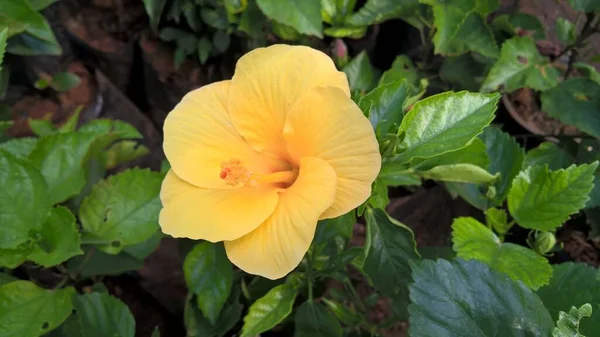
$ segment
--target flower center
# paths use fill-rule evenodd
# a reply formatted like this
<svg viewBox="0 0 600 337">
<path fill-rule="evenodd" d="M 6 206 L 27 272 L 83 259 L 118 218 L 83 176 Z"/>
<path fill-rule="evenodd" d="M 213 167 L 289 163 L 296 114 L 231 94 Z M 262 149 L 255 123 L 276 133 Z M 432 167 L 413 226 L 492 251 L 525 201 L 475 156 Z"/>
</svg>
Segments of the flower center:
<svg viewBox="0 0 600 337">
<path fill-rule="evenodd" d="M 277 187 L 286 188 L 292 185 L 295 181 L 298 175 L 298 170 L 291 169 L 264 174 L 260 174 L 254 173 L 247 169 L 239 159 L 232 159 L 221 164 L 220 178 L 228 185 L 233 186 L 256 187 L 265 184 L 275 184 Z"/>
</svg>

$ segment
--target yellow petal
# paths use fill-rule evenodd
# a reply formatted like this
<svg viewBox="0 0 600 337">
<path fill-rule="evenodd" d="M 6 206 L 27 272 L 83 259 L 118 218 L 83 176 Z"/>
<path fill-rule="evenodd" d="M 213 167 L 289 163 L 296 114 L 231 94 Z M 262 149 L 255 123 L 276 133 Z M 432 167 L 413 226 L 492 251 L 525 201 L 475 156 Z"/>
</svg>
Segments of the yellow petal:
<svg viewBox="0 0 600 337">
<path fill-rule="evenodd" d="M 212 242 L 237 239 L 254 230 L 272 214 L 276 207 L 279 199 L 277 192 L 272 188 L 249 187 L 229 190 L 205 189 L 194 186 L 179 178 L 171 169 L 167 174 L 163 182 L 160 195 L 163 208 L 160 213 L 159 223 L 163 232 L 172 236 L 206 240 Z"/>
<path fill-rule="evenodd" d="M 337 71 L 333 62 L 326 54 L 305 46 L 274 45 L 269 47 L 256 49 L 243 56 L 237 63 L 235 73 L 231 81 L 229 96 L 229 111 L 233 124 L 240 134 L 258 151 L 282 158 L 287 156 L 281 136 L 287 113 L 300 96 L 312 88 L 325 85 L 339 87 L 349 98 L 350 94 L 347 78 L 344 73 Z"/>
<path fill-rule="evenodd" d="M 378 175 L 381 165 L 381 158 L 377 141 L 371 124 L 358 107 L 343 91 L 333 87 L 323 87 L 314 89 L 302 96 L 292 108 L 285 125 L 284 137 L 287 143 L 289 152 L 295 162 L 306 156 L 313 156 L 327 161 L 334 169 L 338 178 L 336 198 L 334 203 L 320 218 L 331 218 L 344 214 L 363 203 L 370 196 L 372 183 Z"/>
<path fill-rule="evenodd" d="M 322 212 L 330 206 L 334 198 L 336 181 L 335 172 L 326 162 L 317 158 L 306 157 L 300 160 L 299 176 L 293 185 L 281 193 L 279 203 L 274 213 L 254 231 L 235 241 L 226 241 L 225 246 L 228 257 L 237 266 L 248 273 L 262 276 L 271 279 L 277 279 L 286 275 L 298 265 L 307 251 L 314 236 L 317 222 Z"/>
<path fill-rule="evenodd" d="M 240 160 L 249 170 L 259 173 L 269 172 L 270 160 L 253 150 L 234 128 L 229 117 L 226 106 L 229 87 L 229 81 L 222 81 L 199 88 L 187 94 L 167 117 L 164 124 L 164 150 L 172 168 L 180 178 L 197 186 L 207 188 L 230 189 L 220 177 L 221 163 L 234 159 Z"/>
</svg>

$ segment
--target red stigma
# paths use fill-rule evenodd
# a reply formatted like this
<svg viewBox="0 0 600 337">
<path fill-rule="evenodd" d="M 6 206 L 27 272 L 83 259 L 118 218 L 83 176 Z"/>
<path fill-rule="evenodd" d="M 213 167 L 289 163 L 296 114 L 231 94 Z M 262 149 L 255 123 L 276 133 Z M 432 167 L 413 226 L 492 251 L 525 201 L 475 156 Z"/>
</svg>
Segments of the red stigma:
<svg viewBox="0 0 600 337">
<path fill-rule="evenodd" d="M 223 179 L 227 178 L 228 172 L 226 170 L 222 170 L 220 173 L 220 178 Z"/>
</svg>

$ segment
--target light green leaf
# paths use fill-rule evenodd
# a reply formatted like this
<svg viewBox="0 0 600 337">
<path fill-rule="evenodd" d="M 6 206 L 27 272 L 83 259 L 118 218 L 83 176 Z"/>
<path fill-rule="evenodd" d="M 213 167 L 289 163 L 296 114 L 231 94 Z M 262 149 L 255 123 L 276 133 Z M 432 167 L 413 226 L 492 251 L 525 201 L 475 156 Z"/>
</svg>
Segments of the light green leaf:
<svg viewBox="0 0 600 337">
<path fill-rule="evenodd" d="M 526 13 L 513 13 L 509 14 L 503 14 L 498 16 L 492 21 L 491 25 L 493 29 L 507 33 L 511 36 L 520 36 L 524 34 L 532 35 L 535 40 L 541 40 L 545 38 L 545 29 L 543 25 L 536 16 Z"/>
<path fill-rule="evenodd" d="M 579 72 L 584 76 L 598 84 L 600 84 L 600 74 L 597 69 L 589 64 L 582 62 L 576 62 L 573 64 L 573 68 L 578 70 L 577 71 Z"/>
<path fill-rule="evenodd" d="M 294 337 L 342 337 L 342 329 L 336 317 L 319 303 L 315 303 L 310 300 L 301 305 L 296 311 L 295 318 L 295 330 Z"/>
<path fill-rule="evenodd" d="M 12 155 L 4 151 L 0 150 L 0 193 L 0 248 L 11 249 L 29 240 L 29 231 L 42 223 L 51 207 L 50 198 L 47 185 L 43 177 L 31 164 Z"/>
<path fill-rule="evenodd" d="M 549 89 L 557 84 L 560 75 L 559 71 L 550 64 L 539 52 L 534 41 L 531 37 L 525 36 L 523 37 L 515 37 L 508 40 L 502 45 L 500 57 L 490 70 L 482 86 L 481 91 L 486 92 L 496 91 L 502 85 L 505 92 L 512 92 L 518 89 L 525 87 L 541 91 Z"/>
<path fill-rule="evenodd" d="M 498 175 L 493 175 L 481 167 L 472 164 L 464 163 L 466 164 L 458 163 L 460 164 L 444 165 L 437 166 L 427 171 L 418 172 L 418 174 L 425 179 L 467 183 L 489 183 L 497 179 Z"/>
<path fill-rule="evenodd" d="M 66 72 L 60 72 L 52 76 L 51 87 L 58 92 L 65 92 L 70 90 L 78 86 L 81 82 L 81 78 L 75 74 L 70 73 Z"/>
<path fill-rule="evenodd" d="M 370 26 L 390 19 L 406 17 L 414 13 L 419 5 L 419 0 L 368 0 L 358 11 L 354 13 L 346 20 L 346 24 L 357 26 Z"/>
<path fill-rule="evenodd" d="M 86 337 L 104 337 L 108 336 L 129 337 L 134 337 L 136 324 L 133 316 L 128 307 L 118 299 L 105 293 L 90 293 L 77 296 L 72 302 L 76 311 L 79 322 Z"/>
<path fill-rule="evenodd" d="M 576 39 L 576 28 L 574 24 L 567 19 L 560 17 L 556 19 L 555 28 L 556 34 L 560 41 L 567 45 L 573 44 Z"/>
<path fill-rule="evenodd" d="M 554 324 L 548 312 L 537 295 L 523 285 L 513 281 L 507 276 L 491 269 L 482 262 L 472 260 L 466 261 L 458 259 L 451 262 L 441 259 L 436 261 L 424 260 L 419 264 L 414 264 L 412 276 L 415 282 L 410 285 L 410 298 L 412 302 L 409 306 L 410 317 L 408 334 L 412 337 L 453 336 L 470 337 L 494 336 L 511 337 L 545 337 L 549 336 Z"/>
<path fill-rule="evenodd" d="M 77 128 L 79 122 L 81 111 L 83 110 L 84 106 L 85 105 L 79 105 L 74 111 L 70 117 L 68 118 L 66 122 L 58 128 L 58 132 L 62 133 L 75 132 Z"/>
<path fill-rule="evenodd" d="M 33 245 L 31 241 L 28 241 L 22 244 L 21 244 L 15 248 L 5 249 L 0 249 L 0 267 L 5 267 L 9 269 L 14 269 L 26 261 L 28 256 L 33 249 Z"/>
<path fill-rule="evenodd" d="M 377 78 L 377 70 L 371 65 L 367 52 L 363 51 L 356 56 L 343 68 L 343 72 L 346 74 L 351 90 L 355 90 L 368 91 L 374 88 Z"/>
<path fill-rule="evenodd" d="M 106 169 L 110 169 L 114 168 L 119 165 L 145 156 L 150 153 L 150 150 L 145 146 L 136 141 L 124 140 L 114 144 L 109 148 L 105 151 L 105 157 Z"/>
<path fill-rule="evenodd" d="M 204 242 L 195 246 L 186 256 L 183 267 L 184 274 L 189 290 L 196 295 L 198 306 L 204 315 L 212 324 L 216 324 L 218 318 L 221 310 L 230 294 L 233 282 L 233 266 L 227 258 L 224 247 L 221 243 L 214 244 L 209 242 Z"/>
<path fill-rule="evenodd" d="M 600 272 L 594 267 L 581 263 L 566 262 L 566 263 L 557 264 L 553 266 L 554 272 L 550 284 L 538 290 L 538 294 L 555 321 L 559 319 L 559 313 L 566 308 L 573 306 L 579 307 L 587 303 L 591 303 L 596 314 L 600 309 Z M 584 335 L 590 337 L 594 336 L 600 329 L 600 315 L 595 314 L 589 319 L 582 320 L 580 326 L 580 332 Z"/>
<path fill-rule="evenodd" d="M 378 177 L 385 185 L 390 186 L 416 186 L 421 185 L 421 180 L 419 176 L 415 174 L 413 170 L 403 163 L 395 161 L 389 158 L 384 158 L 382 162 L 382 166 Z"/>
<path fill-rule="evenodd" d="M 457 150 L 445 153 L 441 155 L 421 160 L 414 160 L 411 166 L 414 170 L 423 171 L 427 171 L 439 166 L 444 166 L 458 164 L 471 164 L 480 168 L 486 169 L 489 165 L 489 159 L 486 150 L 486 146 L 480 138 L 474 138 L 467 146 Z"/>
<path fill-rule="evenodd" d="M 58 1 L 59 0 L 27 0 L 33 9 L 37 11 L 41 11 L 49 6 L 54 3 Z"/>
<path fill-rule="evenodd" d="M 6 48 L 6 44 L 8 36 L 8 28 L 3 28 L 5 29 L 0 30 L 0 72 L 2 69 L 2 67 L 4 55 Z"/>
<path fill-rule="evenodd" d="M 252 337 L 269 330 L 278 324 L 291 313 L 294 301 L 297 295 L 292 286 L 288 284 L 282 284 L 270 290 L 266 295 L 259 299 L 250 306 L 248 313 L 244 318 L 244 324 L 242 330 L 241 337 Z"/>
<path fill-rule="evenodd" d="M 368 208 L 364 214 L 367 225 L 367 233 L 365 245 L 365 257 L 363 265 L 363 271 L 369 278 L 377 290 L 395 300 L 406 301 L 408 297 L 408 285 L 410 281 L 410 262 L 421 258 L 416 250 L 416 244 L 413 232 L 406 226 L 388 216 L 383 210 Z"/>
<path fill-rule="evenodd" d="M 486 221 L 487 225 L 493 229 L 498 234 L 502 235 L 506 234 L 509 228 L 508 224 L 506 211 L 502 209 L 491 208 L 485 211 Z"/>
<path fill-rule="evenodd" d="M 85 198 L 79 210 L 79 217 L 84 231 L 99 239 L 106 240 L 109 244 L 99 246 L 99 248 L 110 254 L 117 254 L 126 246 L 133 245 L 144 241 L 152 236 L 158 228 L 158 215 L 162 206 L 159 197 L 159 193 L 162 180 L 162 174 L 146 169 L 134 168 L 110 177 L 95 185 L 90 195 Z"/>
<path fill-rule="evenodd" d="M 80 255 L 84 253 L 80 248 L 80 236 L 74 215 L 66 207 L 58 206 L 52 210 L 40 229 L 33 235 L 36 240 L 36 245 L 28 259 L 42 266 L 49 267 L 57 265 L 76 255 Z"/>
<path fill-rule="evenodd" d="M 577 166 L 573 165 L 568 168 L 555 171 L 549 171 L 547 166 L 536 166 L 525 169 L 515 178 L 508 196 L 508 208 L 510 213 L 520 226 L 525 228 L 549 231 L 560 226 L 573 214 L 580 210 L 589 199 L 588 194 L 593 186 L 593 174 L 599 162 Z"/>
<path fill-rule="evenodd" d="M 50 192 L 51 202 L 54 204 L 62 202 L 79 193 L 86 183 L 84 164 L 91 146 L 96 139 L 96 135 L 92 133 L 78 132 L 70 133 L 59 133 L 46 136 L 39 139 L 36 147 L 29 157 L 31 161 L 40 171 L 46 180 Z"/>
<path fill-rule="evenodd" d="M 580 11 L 591 12 L 595 10 L 599 10 L 600 8 L 600 1 L 596 0 L 568 0 L 571 5 L 575 10 Z"/>
<path fill-rule="evenodd" d="M 56 133 L 57 129 L 56 128 L 49 120 L 41 119 L 29 119 L 28 122 L 30 127 L 34 134 L 40 137 L 41 137 L 49 135 Z"/>
<path fill-rule="evenodd" d="M 71 287 L 57 290 L 48 290 L 40 288 L 33 283 L 28 281 L 15 281 L 4 285 L 0 286 L 0 335 L 8 337 L 37 337 L 45 334 L 54 329 L 64 322 L 71 313 L 72 307 L 71 297 L 75 294 L 75 290 Z"/>
<path fill-rule="evenodd" d="M 579 333 L 579 328 L 580 322 L 583 318 L 587 318 L 591 317 L 592 313 L 592 308 L 591 304 L 587 303 L 578 308 L 572 306 L 568 313 L 561 311 L 559 314 L 559 319 L 557 322 L 557 327 L 553 329 L 552 337 L 586 337 Z"/>
<path fill-rule="evenodd" d="M 407 162 L 414 158 L 429 158 L 462 148 L 478 135 L 493 119 L 499 97 L 498 94 L 483 94 L 463 92 L 455 93 L 450 92 L 431 96 L 418 102 L 405 116 L 399 129 L 399 134 L 404 134 L 404 137 L 398 148 L 405 150 L 397 156 L 400 162 Z"/>
<path fill-rule="evenodd" d="M 544 257 L 525 247 L 510 243 L 502 243 L 500 239 L 488 228 L 473 218 L 465 217 L 460 217 L 455 219 L 452 225 L 452 233 L 453 249 L 457 252 L 457 256 L 465 260 L 474 259 L 484 262 L 493 269 L 508 274 L 514 281 L 520 281 L 527 286 L 535 290 L 548 283 L 552 275 L 552 268 L 549 263 Z"/>
<path fill-rule="evenodd" d="M 523 167 L 527 167 L 539 165 L 541 166 L 548 165 L 549 170 L 556 170 L 566 168 L 575 163 L 575 158 L 564 149 L 551 142 L 542 142 L 539 146 L 528 151 L 523 162 Z"/>
<path fill-rule="evenodd" d="M 524 156 L 524 151 L 514 138 L 507 133 L 503 132 L 497 127 L 486 127 L 480 137 L 486 145 L 488 157 L 490 159 L 490 163 L 488 167 L 488 171 L 493 174 L 500 174 L 500 179 L 494 184 L 496 192 L 492 202 L 496 205 L 501 205 L 508 194 L 514 178 L 521 170 Z"/>
<path fill-rule="evenodd" d="M 331 37 L 338 38 L 348 38 L 359 39 L 365 36 L 367 32 L 367 26 L 361 27 L 328 27 L 324 29 L 324 34 Z"/>
<path fill-rule="evenodd" d="M 302 34 L 313 35 L 322 39 L 323 35 L 322 31 L 323 29 L 321 18 L 321 7 L 320 0 L 306 0 L 302 1 L 286 0 L 257 0 L 258 6 L 266 16 L 277 22 L 290 26 Z"/>
<path fill-rule="evenodd" d="M 542 92 L 541 99 L 543 111 L 565 124 L 575 126 L 580 130 L 600 139 L 600 84 L 585 78 L 572 78 L 561 83 L 549 90 Z"/>
<path fill-rule="evenodd" d="M 492 31 L 487 25 L 483 17 L 497 6 L 498 2 L 491 0 L 421 0 L 419 2 L 432 6 L 434 17 L 434 24 L 436 31 L 433 40 L 436 54 L 449 55 L 458 55 L 463 54 L 469 51 L 475 51 L 487 57 L 496 58 L 499 54 Z"/>
<path fill-rule="evenodd" d="M 0 150 L 3 150 L 13 155 L 18 158 L 24 158 L 28 157 L 35 148 L 37 144 L 38 138 L 30 137 L 24 137 L 22 138 L 14 138 L 0 144 Z"/>
<path fill-rule="evenodd" d="M 400 125 L 404 115 L 404 108 L 406 100 L 411 92 L 405 80 L 382 84 L 364 96 L 359 100 L 358 105 L 369 119 L 373 127 L 379 131 L 378 133 L 385 134 L 389 132 L 395 133 L 395 130 L 390 130 L 393 125 Z"/>
</svg>

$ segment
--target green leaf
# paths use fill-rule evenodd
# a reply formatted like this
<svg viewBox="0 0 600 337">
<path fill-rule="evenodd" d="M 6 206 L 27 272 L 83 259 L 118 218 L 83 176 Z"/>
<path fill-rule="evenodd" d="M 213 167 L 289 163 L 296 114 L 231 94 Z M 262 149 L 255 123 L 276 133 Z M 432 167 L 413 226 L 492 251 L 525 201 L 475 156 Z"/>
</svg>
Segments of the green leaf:
<svg viewBox="0 0 600 337">
<path fill-rule="evenodd" d="M 464 163 L 458 163 L 460 164 L 445 165 L 437 166 L 427 171 L 420 171 L 418 174 L 425 179 L 469 183 L 489 183 L 497 179 L 498 175 L 493 175 L 481 167 L 472 164 Z"/>
<path fill-rule="evenodd" d="M 475 51 L 487 57 L 496 58 L 499 54 L 492 31 L 487 25 L 483 17 L 497 6 L 497 1 L 483 0 L 421 0 L 419 2 L 432 6 L 434 17 L 434 24 L 436 31 L 433 40 L 436 54 L 449 55 L 458 55 L 463 54 L 469 51 Z"/>
<path fill-rule="evenodd" d="M 30 154 L 35 148 L 37 144 L 38 139 L 31 137 L 24 137 L 22 138 L 14 138 L 0 144 L 0 149 L 5 151 L 20 159 L 23 158 L 27 158 Z"/>
<path fill-rule="evenodd" d="M 300 33 L 308 35 L 313 35 L 323 39 L 323 28 L 321 18 L 321 7 L 320 0 L 306 0 L 302 1 L 286 0 L 257 0 L 257 5 L 266 16 L 279 23 L 287 25 L 293 28 Z"/>
<path fill-rule="evenodd" d="M 580 210 L 589 199 L 588 194 L 592 189 L 595 170 L 599 162 L 577 166 L 573 165 L 568 168 L 555 171 L 549 171 L 547 166 L 536 166 L 525 169 L 515 178 L 508 196 L 508 208 L 510 213 L 520 226 L 525 228 L 549 231 L 560 226 L 573 214 Z"/>
<path fill-rule="evenodd" d="M 382 163 L 382 167 L 378 177 L 385 185 L 390 186 L 404 186 L 421 185 L 421 180 L 419 176 L 415 174 L 413 170 L 408 168 L 404 163 L 400 163 L 388 158 L 384 158 Z"/>
<path fill-rule="evenodd" d="M 65 92 L 70 90 L 78 86 L 81 82 L 81 78 L 74 74 L 66 72 L 61 72 L 56 74 L 52 77 L 51 86 L 53 89 L 59 92 Z"/>
<path fill-rule="evenodd" d="M 40 288 L 31 282 L 27 281 L 16 281 L 0 286 L 0 335 L 4 336 L 27 337 L 37 337 L 45 334 L 54 329 L 64 322 L 71 313 L 72 307 L 71 297 L 75 294 L 75 290 L 71 287 L 57 290 L 48 290 Z"/>
<path fill-rule="evenodd" d="M 347 24 L 357 26 L 367 26 L 372 25 L 396 18 L 402 18 L 414 13 L 418 4 L 419 0 L 368 0 L 359 10 L 351 15 L 346 21 Z"/>
<path fill-rule="evenodd" d="M 112 169 L 121 164 L 143 157 L 150 153 L 150 150 L 145 146 L 135 141 L 124 140 L 116 143 L 111 146 L 105 153 L 105 157 L 106 169 Z"/>
<path fill-rule="evenodd" d="M 553 329 L 552 337 L 586 337 L 579 333 L 579 328 L 580 322 L 583 318 L 587 318 L 591 317 L 592 313 L 592 307 L 588 302 L 577 309 L 576 307 L 572 306 L 568 313 L 561 311 L 559 314 L 559 319 L 557 322 L 557 327 Z"/>
<path fill-rule="evenodd" d="M 213 44 L 215 48 L 218 52 L 223 53 L 229 48 L 231 41 L 230 35 L 226 32 L 221 30 L 218 30 L 213 36 Z"/>
<path fill-rule="evenodd" d="M 225 30 L 229 28 L 229 24 L 226 9 L 222 7 L 214 9 L 207 7 L 200 7 L 200 14 L 203 21 L 205 23 L 211 27 L 217 29 L 221 29 Z"/>
<path fill-rule="evenodd" d="M 252 337 L 271 329 L 281 322 L 291 313 L 294 301 L 297 295 L 292 286 L 288 284 L 282 284 L 270 290 L 266 295 L 259 299 L 250 306 L 248 313 L 244 318 L 244 323 L 242 330 L 241 337 Z"/>
<path fill-rule="evenodd" d="M 486 263 L 493 269 L 506 274 L 516 281 L 520 281 L 527 286 L 535 290 L 548 283 L 552 275 L 552 268 L 547 260 L 542 256 L 528 248 L 510 243 L 502 243 L 500 239 L 488 228 L 473 218 L 467 217 L 460 217 L 455 219 L 452 225 L 452 234 L 453 248 L 457 253 L 458 257 L 466 260 L 475 259 Z"/>
<path fill-rule="evenodd" d="M 555 25 L 556 34 L 560 41 L 564 43 L 565 45 L 569 45 L 574 43 L 576 39 L 576 28 L 574 24 L 567 19 L 560 17 L 556 19 L 556 27 Z"/>
<path fill-rule="evenodd" d="M 41 11 L 49 6 L 54 3 L 58 1 L 59 0 L 27 0 L 33 9 L 37 11 Z"/>
<path fill-rule="evenodd" d="M 74 215 L 65 207 L 59 206 L 51 210 L 48 217 L 39 230 L 34 235 L 37 241 L 36 246 L 28 258 L 30 260 L 42 266 L 49 267 L 57 265 L 76 255 L 80 255 L 84 253 L 80 248 L 80 236 Z"/>
<path fill-rule="evenodd" d="M 409 228 L 387 215 L 383 210 L 368 208 L 364 214 L 367 225 L 367 233 L 365 245 L 365 257 L 363 267 L 363 271 L 371 280 L 375 288 L 383 294 L 392 298 L 403 300 L 408 298 L 408 285 L 411 280 L 409 263 L 414 260 L 419 260 L 420 257 L 416 250 L 416 244 L 413 232 Z"/>
<path fill-rule="evenodd" d="M 567 263 L 557 264 L 553 266 L 554 270 L 553 276 L 549 285 L 539 289 L 537 293 L 552 316 L 555 321 L 559 319 L 559 315 L 560 311 L 571 306 L 579 307 L 587 303 L 592 303 L 594 312 L 600 310 L 600 272 L 594 267 L 581 263 L 565 262 Z M 580 326 L 580 332 L 584 335 L 590 337 L 594 336 L 600 329 L 600 315 L 594 314 L 590 319 L 582 320 Z"/>
<path fill-rule="evenodd" d="M 502 209 L 492 208 L 485 211 L 486 221 L 487 225 L 493 229 L 497 234 L 503 235 L 507 233 L 509 229 L 509 225 L 508 224 L 506 211 Z"/>
<path fill-rule="evenodd" d="M 110 177 L 95 185 L 90 195 L 85 198 L 79 210 L 79 217 L 84 231 L 97 238 L 111 243 L 99 246 L 99 248 L 110 254 L 117 254 L 126 246 L 133 245 L 144 241 L 152 236 L 158 228 L 158 215 L 162 206 L 159 197 L 159 193 L 163 176 L 159 173 L 144 169 L 131 169 Z"/>
<path fill-rule="evenodd" d="M 79 122 L 80 115 L 85 105 L 81 105 L 77 107 L 73 113 L 63 125 L 58 128 L 59 133 L 75 132 L 77 128 L 77 126 Z"/>
<path fill-rule="evenodd" d="M 467 146 L 457 150 L 445 153 L 441 155 L 421 160 L 416 160 L 411 164 L 412 169 L 419 171 L 427 171 L 439 166 L 445 166 L 457 164 L 471 164 L 480 168 L 487 168 L 489 165 L 489 159 L 486 150 L 486 146 L 480 138 L 474 138 Z"/>
<path fill-rule="evenodd" d="M 143 138 L 141 134 L 136 128 L 129 124 L 120 120 L 102 119 L 97 119 L 82 126 L 79 130 L 79 132 L 95 133 L 98 136 L 102 136 L 101 143 L 103 148 L 117 140 L 126 139 L 138 139 Z"/>
<path fill-rule="evenodd" d="M 600 139 L 600 84 L 585 78 L 572 78 L 561 83 L 549 90 L 542 92 L 541 98 L 542 106 L 542 110 L 550 116 L 559 120 L 565 124 L 575 126 L 580 130 Z"/>
<path fill-rule="evenodd" d="M 502 85 L 505 92 L 512 92 L 518 89 L 526 87 L 540 91 L 547 90 L 558 84 L 560 72 L 550 64 L 547 59 L 540 54 L 532 37 L 523 36 L 525 37 L 515 37 L 508 40 L 502 45 L 500 57 L 490 70 L 482 86 L 481 91 L 486 92 L 496 91 Z"/>
<path fill-rule="evenodd" d="M 42 119 L 29 119 L 28 122 L 30 127 L 34 134 L 40 137 L 46 136 L 49 135 L 56 133 L 57 129 L 56 128 L 50 121 Z"/>
<path fill-rule="evenodd" d="M 3 28 L 5 29 L 0 30 L 0 72 L 2 69 L 2 65 L 5 51 L 6 47 L 6 44 L 8 36 L 8 28 Z"/>
<path fill-rule="evenodd" d="M 589 64 L 582 62 L 576 62 L 573 64 L 573 68 L 575 69 L 584 76 L 598 84 L 600 84 L 600 74 L 597 69 Z"/>
<path fill-rule="evenodd" d="M 342 337 L 342 329 L 336 317 L 324 307 L 320 304 L 309 300 L 301 305 L 296 311 L 295 318 L 295 330 L 294 337 Z"/>
<path fill-rule="evenodd" d="M 450 92 L 431 96 L 418 102 L 405 116 L 399 129 L 399 134 L 404 134 L 404 137 L 398 148 L 405 150 L 397 156 L 401 162 L 407 162 L 414 158 L 429 158 L 465 147 L 468 143 L 480 133 L 493 119 L 499 97 L 498 94 L 483 95 L 483 94 L 463 92 L 455 93 Z"/>
<path fill-rule="evenodd" d="M 71 133 L 59 133 L 46 136 L 39 139 L 36 147 L 29 157 L 31 161 L 40 171 L 46 180 L 50 192 L 51 202 L 54 204 L 62 202 L 79 193 L 84 187 L 86 182 L 84 165 L 91 145 L 96 139 L 96 135 L 92 133 L 76 132 Z"/>
<path fill-rule="evenodd" d="M 360 324 L 363 320 L 360 314 L 354 311 L 353 309 L 333 300 L 328 299 L 323 296 L 322 300 L 327 306 L 332 313 L 344 324 L 351 327 Z"/>
<path fill-rule="evenodd" d="M 595 10 L 599 10 L 600 8 L 600 1 L 596 0 L 568 0 L 571 5 L 575 10 L 580 11 L 591 12 Z"/>
<path fill-rule="evenodd" d="M 136 270 L 142 268 L 144 264 L 143 261 L 132 255 L 124 251 L 116 255 L 111 255 L 106 253 L 91 246 L 83 246 L 84 256 L 76 256 L 68 261 L 66 266 L 68 271 L 83 278 L 87 278 L 98 275 L 118 275 L 131 270 Z"/>
<path fill-rule="evenodd" d="M 554 324 L 548 312 L 537 295 L 523 285 L 512 281 L 508 276 L 492 270 L 484 264 L 475 260 L 467 261 L 458 259 L 451 262 L 441 259 L 436 261 L 424 260 L 419 264 L 414 264 L 412 276 L 415 282 L 410 285 L 410 298 L 412 302 L 409 306 L 410 318 L 408 335 L 414 337 L 449 336 L 478 337 L 489 336 L 516 337 L 544 337 L 549 336 Z"/>
<path fill-rule="evenodd" d="M 215 244 L 208 242 L 204 242 L 195 246 L 186 256 L 183 267 L 184 274 L 189 290 L 197 296 L 197 303 L 203 314 L 212 324 L 216 324 L 220 312 L 231 292 L 233 281 L 233 266 L 227 258 L 224 247 L 221 243 Z"/>
<path fill-rule="evenodd" d="M 528 151 L 523 162 L 523 167 L 527 167 L 539 165 L 540 166 L 547 165 L 550 170 L 556 170 L 566 168 L 575 163 L 575 158 L 564 149 L 551 142 L 542 142 L 539 146 Z"/>
<path fill-rule="evenodd" d="M 198 58 L 201 64 L 204 64 L 208 59 L 212 51 L 213 44 L 212 43 L 207 37 L 203 37 L 198 40 Z"/>
<path fill-rule="evenodd" d="M 258 7 L 255 0 L 248 0 L 246 9 L 241 15 L 240 21 L 237 29 L 247 34 L 254 39 L 264 39 L 264 33 L 263 28 L 268 20 L 261 11 Z"/>
<path fill-rule="evenodd" d="M 73 302 L 79 322 L 86 337 L 104 337 L 109 336 L 130 337 L 134 337 L 136 324 L 133 316 L 128 307 L 118 299 L 105 293 L 91 293 L 77 296 Z"/>
<path fill-rule="evenodd" d="M 30 240 L 20 245 L 15 248 L 7 249 L 0 249 L 0 266 L 5 267 L 10 269 L 14 269 L 26 261 L 28 256 L 33 249 L 33 245 Z"/>
<path fill-rule="evenodd" d="M 342 71 L 346 74 L 351 90 L 369 91 L 374 88 L 377 80 L 377 71 L 371 64 L 366 51 L 362 51 L 345 65 Z"/>
<path fill-rule="evenodd" d="M 324 29 L 324 35 L 337 38 L 348 38 L 359 39 L 365 36 L 367 32 L 367 27 L 363 26 L 364 27 L 328 27 Z"/>
<path fill-rule="evenodd" d="M 229 299 L 230 304 L 226 304 L 216 324 L 212 325 L 202 314 L 192 299 L 194 297 L 189 294 L 184 309 L 184 322 L 187 332 L 187 337 L 214 337 L 212 336 L 222 337 L 229 331 L 231 330 L 234 325 L 240 321 L 241 316 L 244 306 L 239 303 L 240 290 L 238 287 L 236 291 L 235 289 Z"/>
<path fill-rule="evenodd" d="M 484 79 L 487 70 L 486 66 L 476 61 L 471 54 L 464 54 L 459 56 L 449 57 L 444 58 L 442 65 L 439 72 L 440 79 L 447 83 L 453 84 L 453 90 L 466 90 L 474 92 L 478 91 Z"/>
<path fill-rule="evenodd" d="M 488 156 L 490 163 L 487 170 L 492 174 L 500 174 L 500 178 L 494 184 L 496 191 L 495 195 L 492 199 L 495 205 L 501 205 L 508 194 L 514 178 L 521 171 L 524 155 L 524 151 L 514 138 L 507 133 L 502 132 L 498 127 L 486 127 L 480 137 L 486 146 Z"/>
<path fill-rule="evenodd" d="M 404 115 L 404 106 L 410 92 L 406 81 L 396 81 L 380 85 L 376 88 L 364 96 L 359 100 L 358 105 L 369 119 L 373 127 L 383 134 L 390 132 L 395 133 L 397 130 L 389 130 L 395 125 L 400 125 Z"/>
<path fill-rule="evenodd" d="M 43 177 L 29 162 L 19 159 L 4 151 L 0 150 L 0 193 L 0 248 L 15 248 L 29 239 L 29 231 L 42 223 L 51 207 L 50 198 L 47 185 Z"/>
<path fill-rule="evenodd" d="M 494 29 L 500 31 L 507 33 L 511 36 L 521 36 L 524 34 L 532 36 L 536 40 L 543 40 L 545 37 L 545 29 L 543 25 L 536 16 L 526 13 L 512 13 L 510 14 L 505 14 L 497 16 L 492 22 L 491 24 Z"/>
</svg>

